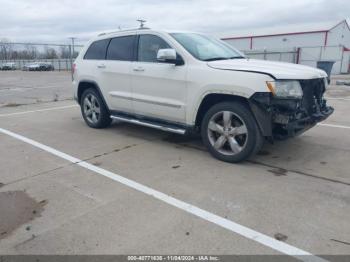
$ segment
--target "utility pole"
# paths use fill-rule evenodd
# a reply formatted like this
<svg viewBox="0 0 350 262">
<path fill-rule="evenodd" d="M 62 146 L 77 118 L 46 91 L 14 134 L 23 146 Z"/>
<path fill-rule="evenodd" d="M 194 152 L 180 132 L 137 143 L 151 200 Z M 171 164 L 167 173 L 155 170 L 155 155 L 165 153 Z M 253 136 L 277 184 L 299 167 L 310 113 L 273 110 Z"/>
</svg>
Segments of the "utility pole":
<svg viewBox="0 0 350 262">
<path fill-rule="evenodd" d="M 75 53 L 74 48 L 74 40 L 77 38 L 73 37 L 69 37 L 69 40 L 70 38 L 72 43 L 73 44 L 69 45 L 70 57 L 71 77 L 73 82 L 73 61 L 74 51 Z"/>
<path fill-rule="evenodd" d="M 70 40 L 71 38 L 72 48 L 72 58 L 74 55 L 74 51 L 75 53 L 74 46 L 76 37 L 69 37 Z"/>
</svg>

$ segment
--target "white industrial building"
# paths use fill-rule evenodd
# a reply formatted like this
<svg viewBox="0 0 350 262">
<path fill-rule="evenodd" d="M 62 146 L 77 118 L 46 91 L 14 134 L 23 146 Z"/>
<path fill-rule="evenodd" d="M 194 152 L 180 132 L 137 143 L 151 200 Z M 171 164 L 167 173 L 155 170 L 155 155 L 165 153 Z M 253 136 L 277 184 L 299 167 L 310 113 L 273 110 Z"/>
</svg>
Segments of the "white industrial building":
<svg viewBox="0 0 350 262">
<path fill-rule="evenodd" d="M 258 30 L 241 31 L 237 31 L 229 33 L 220 34 L 219 37 L 236 48 L 246 53 L 249 57 L 271 60 L 275 60 L 298 63 L 312 66 L 316 66 L 317 61 L 335 61 L 332 72 L 333 74 L 346 73 L 350 72 L 349 64 L 350 54 L 350 27 L 347 19 L 339 22 L 297 25 L 290 26 L 262 28 Z"/>
</svg>

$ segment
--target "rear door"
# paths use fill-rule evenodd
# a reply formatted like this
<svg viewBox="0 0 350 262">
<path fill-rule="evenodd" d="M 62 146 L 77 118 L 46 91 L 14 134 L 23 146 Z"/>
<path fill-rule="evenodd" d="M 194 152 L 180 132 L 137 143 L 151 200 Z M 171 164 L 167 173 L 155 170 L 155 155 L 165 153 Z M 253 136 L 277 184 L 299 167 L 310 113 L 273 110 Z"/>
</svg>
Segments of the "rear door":
<svg viewBox="0 0 350 262">
<path fill-rule="evenodd" d="M 131 85 L 131 61 L 133 61 L 135 56 L 134 52 L 136 39 L 135 34 L 129 35 L 125 35 L 111 38 L 106 51 L 106 59 L 97 64 L 97 68 L 101 73 L 99 82 L 103 90 L 104 96 L 111 110 L 127 112 L 132 113 L 133 111 Z"/>
<path fill-rule="evenodd" d="M 86 80 L 95 82 L 99 84 L 99 80 L 101 76 L 102 71 L 98 70 L 98 65 L 102 63 L 105 59 L 107 48 L 108 45 L 110 40 L 108 39 L 103 39 L 95 41 L 89 46 L 89 47 L 84 55 L 82 63 L 79 63 L 79 71 L 81 74 L 80 76 L 81 80 Z M 28 69 L 29 70 L 32 65 L 33 64 L 28 64 L 26 65 Z"/>
<path fill-rule="evenodd" d="M 159 49 L 172 48 L 170 44 L 163 39 L 160 35 L 144 33 L 139 35 L 137 60 L 132 63 L 132 79 L 133 101 L 134 109 L 136 114 L 174 122 L 185 123 L 185 107 L 187 94 L 186 73 L 186 65 L 176 66 L 172 64 L 157 61 L 157 53 Z"/>
</svg>

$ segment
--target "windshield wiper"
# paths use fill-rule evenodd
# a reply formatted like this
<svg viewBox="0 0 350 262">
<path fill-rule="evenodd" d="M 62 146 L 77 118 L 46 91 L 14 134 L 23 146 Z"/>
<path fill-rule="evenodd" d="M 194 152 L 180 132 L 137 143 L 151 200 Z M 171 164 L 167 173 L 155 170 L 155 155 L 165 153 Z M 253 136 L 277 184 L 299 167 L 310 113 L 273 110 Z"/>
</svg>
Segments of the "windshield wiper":
<svg viewBox="0 0 350 262">
<path fill-rule="evenodd" d="M 240 56 L 235 56 L 233 57 L 228 58 L 230 59 L 243 59 L 246 57 Z"/>
<path fill-rule="evenodd" d="M 225 57 L 216 57 L 212 58 L 205 59 L 202 61 L 210 61 L 223 60 L 227 60 L 231 58 Z"/>
<path fill-rule="evenodd" d="M 240 56 L 236 56 L 232 57 L 215 57 L 202 60 L 205 61 L 211 61 L 222 60 L 237 59 L 243 59 L 246 57 Z"/>
</svg>

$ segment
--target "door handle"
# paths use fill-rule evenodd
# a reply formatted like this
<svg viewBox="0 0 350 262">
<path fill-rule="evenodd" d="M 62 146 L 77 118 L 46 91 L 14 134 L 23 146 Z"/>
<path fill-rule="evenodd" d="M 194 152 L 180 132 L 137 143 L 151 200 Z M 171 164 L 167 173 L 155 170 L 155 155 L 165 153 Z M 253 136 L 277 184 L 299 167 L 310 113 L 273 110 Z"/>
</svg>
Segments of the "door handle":
<svg viewBox="0 0 350 262">
<path fill-rule="evenodd" d="M 97 68 L 103 69 L 106 68 L 106 65 L 102 64 L 98 65 L 97 64 Z"/>
<path fill-rule="evenodd" d="M 146 70 L 142 67 L 141 66 L 133 68 L 133 71 L 140 72 L 144 71 Z"/>
</svg>

